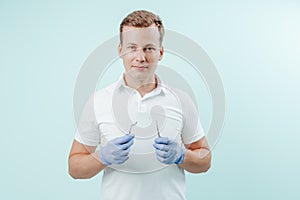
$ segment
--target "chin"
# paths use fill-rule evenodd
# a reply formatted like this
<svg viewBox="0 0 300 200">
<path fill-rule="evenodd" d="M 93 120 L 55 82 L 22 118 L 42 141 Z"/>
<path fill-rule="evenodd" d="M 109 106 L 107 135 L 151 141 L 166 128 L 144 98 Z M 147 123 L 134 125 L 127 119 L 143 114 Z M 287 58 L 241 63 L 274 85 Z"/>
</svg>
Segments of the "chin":
<svg viewBox="0 0 300 200">
<path fill-rule="evenodd" d="M 133 79 L 137 81 L 143 82 L 150 79 L 154 76 L 154 73 L 151 71 L 149 71 L 149 68 L 146 68 L 142 70 L 132 68 L 132 69 L 129 70 L 125 73 L 128 75 Z"/>
<path fill-rule="evenodd" d="M 142 81 L 146 80 L 148 77 L 146 74 L 135 74 L 134 78 L 137 80 Z"/>
</svg>

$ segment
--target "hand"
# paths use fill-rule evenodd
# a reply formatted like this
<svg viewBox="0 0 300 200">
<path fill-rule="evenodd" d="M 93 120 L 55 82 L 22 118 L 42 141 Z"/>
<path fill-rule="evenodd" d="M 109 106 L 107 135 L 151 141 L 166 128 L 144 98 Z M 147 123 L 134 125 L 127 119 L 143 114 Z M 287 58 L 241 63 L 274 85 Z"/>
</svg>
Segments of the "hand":
<svg viewBox="0 0 300 200">
<path fill-rule="evenodd" d="M 163 163 L 168 164 L 180 164 L 183 162 L 185 154 L 184 148 L 174 141 L 170 140 L 166 137 L 159 137 L 154 140 L 154 144 L 153 145 L 156 150 L 156 155 L 158 160 Z"/>
<path fill-rule="evenodd" d="M 125 162 L 125 161 L 129 159 L 129 157 L 128 155 L 130 151 L 130 147 L 133 145 L 134 139 L 133 141 L 134 135 L 130 134 L 126 134 L 126 135 L 114 139 L 107 142 L 106 146 L 100 148 L 100 160 L 101 160 L 103 164 L 107 165 L 116 164 L 121 164 Z"/>
</svg>

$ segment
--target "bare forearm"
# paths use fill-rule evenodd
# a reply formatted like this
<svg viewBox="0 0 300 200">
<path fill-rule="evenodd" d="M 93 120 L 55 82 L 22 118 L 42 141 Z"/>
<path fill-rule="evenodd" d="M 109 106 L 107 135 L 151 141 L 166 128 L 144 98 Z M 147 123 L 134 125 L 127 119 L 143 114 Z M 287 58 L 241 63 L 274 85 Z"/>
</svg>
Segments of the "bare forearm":
<svg viewBox="0 0 300 200">
<path fill-rule="evenodd" d="M 203 149 L 191 150 L 187 149 L 185 155 L 185 157 L 183 163 L 179 165 L 179 166 L 188 171 L 192 173 L 200 173 L 208 171 L 209 167 L 210 169 L 211 161 L 211 154 L 209 150 L 207 149 Z"/>
<path fill-rule="evenodd" d="M 88 154 L 77 154 L 70 156 L 69 161 L 69 173 L 73 178 L 78 179 L 85 179 L 90 178 L 96 175 L 106 167 L 99 159 L 98 153 L 94 152 L 96 153 Z"/>
</svg>

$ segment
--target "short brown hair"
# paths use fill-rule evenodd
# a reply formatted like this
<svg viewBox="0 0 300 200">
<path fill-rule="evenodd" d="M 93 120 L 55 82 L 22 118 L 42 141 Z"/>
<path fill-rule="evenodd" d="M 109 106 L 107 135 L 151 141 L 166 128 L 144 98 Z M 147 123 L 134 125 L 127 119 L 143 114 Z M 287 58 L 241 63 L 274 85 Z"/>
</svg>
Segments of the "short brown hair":
<svg viewBox="0 0 300 200">
<path fill-rule="evenodd" d="M 164 34 L 164 27 L 162 21 L 159 16 L 158 16 L 151 12 L 144 10 L 138 10 L 131 13 L 124 18 L 120 25 L 120 41 L 122 45 L 122 37 L 123 27 L 126 26 L 130 26 L 142 28 L 143 27 L 148 27 L 154 24 L 157 26 L 160 34 L 160 38 L 159 39 L 161 45 L 162 43 L 162 42 Z"/>
</svg>

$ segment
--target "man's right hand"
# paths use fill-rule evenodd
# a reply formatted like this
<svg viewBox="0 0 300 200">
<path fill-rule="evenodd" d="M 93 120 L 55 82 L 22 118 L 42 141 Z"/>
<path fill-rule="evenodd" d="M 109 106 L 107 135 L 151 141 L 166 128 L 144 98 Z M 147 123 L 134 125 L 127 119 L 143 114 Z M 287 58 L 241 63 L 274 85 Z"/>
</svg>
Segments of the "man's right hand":
<svg viewBox="0 0 300 200">
<path fill-rule="evenodd" d="M 125 161 L 129 159 L 129 157 L 128 155 L 130 151 L 130 147 L 133 145 L 134 139 L 133 141 L 134 135 L 130 134 L 126 134 L 126 135 L 114 139 L 107 142 L 106 146 L 100 148 L 100 158 L 103 164 L 107 165 L 116 164 L 121 164 L 125 162 Z"/>
</svg>

